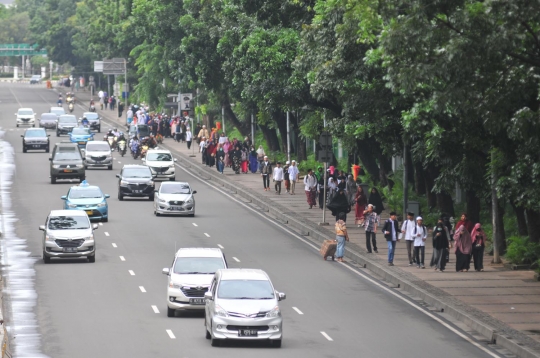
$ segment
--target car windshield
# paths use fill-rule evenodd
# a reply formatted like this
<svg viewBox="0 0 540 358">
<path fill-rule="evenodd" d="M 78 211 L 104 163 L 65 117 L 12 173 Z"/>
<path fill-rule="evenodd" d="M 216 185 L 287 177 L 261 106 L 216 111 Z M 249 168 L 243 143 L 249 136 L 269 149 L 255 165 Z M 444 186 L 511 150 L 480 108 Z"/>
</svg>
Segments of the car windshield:
<svg viewBox="0 0 540 358">
<path fill-rule="evenodd" d="M 41 115 L 41 119 L 44 120 L 56 120 L 57 118 L 56 114 L 52 113 L 45 113 Z"/>
<path fill-rule="evenodd" d="M 49 218 L 48 228 L 52 230 L 64 230 L 83 229 L 87 229 L 91 226 L 88 218 L 84 216 L 54 216 Z"/>
<path fill-rule="evenodd" d="M 45 137 L 47 136 L 45 131 L 43 130 L 39 130 L 40 129 L 36 130 L 30 130 L 26 131 L 25 136 L 26 137 Z"/>
<path fill-rule="evenodd" d="M 85 112 L 83 116 L 87 118 L 89 120 L 95 120 L 99 118 L 98 114 L 93 112 Z"/>
<path fill-rule="evenodd" d="M 74 188 L 70 190 L 68 198 L 72 199 L 76 199 L 93 198 L 100 198 L 104 197 L 100 189 L 96 188 Z"/>
<path fill-rule="evenodd" d="M 62 123 L 77 123 L 77 121 L 76 117 L 72 116 L 68 116 L 64 117 L 63 116 L 59 117 L 59 122 Z"/>
<path fill-rule="evenodd" d="M 31 110 L 19 110 L 18 113 L 20 115 L 33 115 L 33 111 Z"/>
<path fill-rule="evenodd" d="M 218 297 L 225 299 L 270 299 L 274 298 L 274 293 L 270 282 L 265 280 L 221 280 L 218 291 Z"/>
<path fill-rule="evenodd" d="M 90 129 L 86 128 L 74 128 L 71 133 L 74 135 L 87 135 L 91 134 Z"/>
<path fill-rule="evenodd" d="M 57 161 L 64 161 L 81 159 L 81 157 L 78 151 L 60 151 L 56 153 L 54 160 Z"/>
<path fill-rule="evenodd" d="M 38 75 L 34 75 L 30 78 L 33 79 L 38 79 L 41 77 Z"/>
<path fill-rule="evenodd" d="M 141 126 L 137 128 L 140 137 L 141 136 L 148 136 L 150 134 L 149 129 L 147 126 Z"/>
<path fill-rule="evenodd" d="M 137 168 L 131 168 L 129 169 L 124 169 L 123 173 L 123 177 L 128 178 L 151 178 L 151 173 L 149 169 Z"/>
<path fill-rule="evenodd" d="M 213 274 L 219 269 L 226 268 L 224 263 L 222 259 L 218 257 L 178 257 L 175 262 L 173 272 L 176 274 Z"/>
<path fill-rule="evenodd" d="M 92 144 L 87 144 L 86 150 L 89 151 L 109 151 L 110 149 L 110 148 L 109 144 L 105 143 L 94 143 Z"/>
<path fill-rule="evenodd" d="M 51 113 L 58 115 L 61 115 L 65 113 L 64 109 L 60 108 L 54 108 L 56 109 L 51 109 Z"/>
<path fill-rule="evenodd" d="M 165 183 L 161 185 L 160 189 L 160 193 L 165 194 L 189 194 L 191 191 L 189 185 L 185 184 L 165 184 Z"/>
<path fill-rule="evenodd" d="M 151 161 L 172 161 L 172 156 L 168 153 L 153 153 L 149 152 L 151 153 L 147 153 L 146 160 Z"/>
</svg>

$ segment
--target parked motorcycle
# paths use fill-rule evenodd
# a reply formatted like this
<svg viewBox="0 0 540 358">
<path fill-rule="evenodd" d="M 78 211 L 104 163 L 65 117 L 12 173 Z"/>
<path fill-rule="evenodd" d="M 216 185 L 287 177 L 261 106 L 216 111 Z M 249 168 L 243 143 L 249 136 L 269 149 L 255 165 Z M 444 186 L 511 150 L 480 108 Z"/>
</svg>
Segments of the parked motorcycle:
<svg viewBox="0 0 540 358">
<path fill-rule="evenodd" d="M 126 154 L 126 141 L 124 140 L 120 140 L 118 143 L 118 150 L 122 157 Z"/>
</svg>

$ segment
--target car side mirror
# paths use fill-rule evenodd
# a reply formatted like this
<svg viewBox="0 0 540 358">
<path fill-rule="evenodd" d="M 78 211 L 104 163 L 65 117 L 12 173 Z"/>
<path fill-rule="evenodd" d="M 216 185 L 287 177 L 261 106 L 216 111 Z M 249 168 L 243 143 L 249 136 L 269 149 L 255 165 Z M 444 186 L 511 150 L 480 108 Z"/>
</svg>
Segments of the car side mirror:
<svg viewBox="0 0 540 358">
<path fill-rule="evenodd" d="M 39 228 L 39 230 L 43 231 L 47 230 L 45 228 L 45 225 L 40 225 Z"/>
<path fill-rule="evenodd" d="M 158 190 L 154 190 L 154 193 L 158 193 Z"/>
<path fill-rule="evenodd" d="M 116 177 L 119 178 L 120 178 L 120 174 L 116 174 Z"/>
<path fill-rule="evenodd" d="M 277 292 L 278 300 L 279 301 L 285 300 L 286 298 L 286 294 L 281 292 Z"/>
<path fill-rule="evenodd" d="M 99 228 L 98 224 L 93 224 L 92 227 L 93 230 L 97 230 Z"/>
<path fill-rule="evenodd" d="M 47 137 L 50 137 L 50 134 L 48 134 Z"/>
<path fill-rule="evenodd" d="M 163 268 L 162 271 L 162 273 L 166 275 L 170 275 L 170 269 L 168 268 Z"/>
<path fill-rule="evenodd" d="M 63 200 L 67 200 L 67 196 L 61 196 L 62 201 Z"/>
<path fill-rule="evenodd" d="M 195 190 L 191 192 L 193 193 L 191 194 L 196 194 L 198 192 Z"/>
<path fill-rule="evenodd" d="M 104 196 L 106 199 L 111 197 L 110 196 L 109 194 L 105 194 Z"/>
<path fill-rule="evenodd" d="M 204 298 L 205 300 L 209 300 L 212 301 L 213 299 L 212 292 L 208 292 L 208 291 L 204 293 Z"/>
<path fill-rule="evenodd" d="M 20 135 L 20 136 L 24 138 L 24 135 Z"/>
<path fill-rule="evenodd" d="M 52 161 L 52 157 L 49 157 L 49 161 Z"/>
</svg>

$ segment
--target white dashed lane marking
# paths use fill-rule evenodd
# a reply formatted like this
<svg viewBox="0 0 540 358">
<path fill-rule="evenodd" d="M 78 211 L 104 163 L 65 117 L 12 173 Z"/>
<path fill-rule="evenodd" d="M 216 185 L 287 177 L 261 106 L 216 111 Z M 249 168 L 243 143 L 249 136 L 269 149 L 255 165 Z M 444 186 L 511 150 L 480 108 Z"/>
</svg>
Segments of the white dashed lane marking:
<svg viewBox="0 0 540 358">
<path fill-rule="evenodd" d="M 303 315 L 303 312 L 301 311 L 296 307 L 292 307 L 294 311 L 295 310 L 299 315 Z"/>
<path fill-rule="evenodd" d="M 154 313 L 160 313 L 157 307 L 158 306 L 152 305 L 151 308 L 153 309 Z"/>
<path fill-rule="evenodd" d="M 129 274 L 133 276 L 135 275 L 134 271 L 132 270 L 128 270 Z"/>
<path fill-rule="evenodd" d="M 144 287 L 143 286 L 139 286 L 139 288 L 142 293 L 146 293 L 146 291 Z"/>
<path fill-rule="evenodd" d="M 191 223 L 193 224 L 193 226 L 197 227 L 199 226 L 195 223 Z"/>
<path fill-rule="evenodd" d="M 127 260 L 123 257 L 125 256 L 119 256 L 119 257 L 121 261 L 125 261 Z"/>
<path fill-rule="evenodd" d="M 103 223 L 101 222 L 100 221 L 99 226 L 103 226 Z"/>
<path fill-rule="evenodd" d="M 203 234 L 207 237 L 209 237 L 211 236 L 207 233 L 205 233 Z"/>
<path fill-rule="evenodd" d="M 218 244 L 217 245 L 220 249 L 224 249 L 224 247 L 222 245 Z"/>
<path fill-rule="evenodd" d="M 103 233 L 107 236 L 109 236 L 111 235 L 107 232 L 105 232 Z"/>
<path fill-rule="evenodd" d="M 169 329 L 165 331 L 167 332 L 167 333 L 171 339 L 176 339 L 175 335 L 173 334 L 172 330 Z"/>
<path fill-rule="evenodd" d="M 320 333 L 329 341 L 333 341 L 333 339 L 326 333 L 322 331 Z"/>
<path fill-rule="evenodd" d="M 112 246 L 115 248 L 117 248 L 117 245 L 114 243 L 112 243 Z"/>
<path fill-rule="evenodd" d="M 234 257 L 232 257 L 236 262 L 240 262 L 240 260 L 238 258 Z"/>
</svg>

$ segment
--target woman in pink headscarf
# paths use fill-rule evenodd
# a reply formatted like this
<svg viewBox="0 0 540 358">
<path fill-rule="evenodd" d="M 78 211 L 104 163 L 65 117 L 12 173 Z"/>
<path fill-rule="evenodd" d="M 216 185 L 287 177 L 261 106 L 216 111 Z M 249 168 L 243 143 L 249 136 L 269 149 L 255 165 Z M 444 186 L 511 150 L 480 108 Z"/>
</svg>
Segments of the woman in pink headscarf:
<svg viewBox="0 0 540 358">
<path fill-rule="evenodd" d="M 482 228 L 480 223 L 477 223 L 472 231 L 471 237 L 472 243 L 472 254 L 474 262 L 475 271 L 484 271 L 483 266 L 483 258 L 485 245 L 487 237 L 485 233 Z"/>
<path fill-rule="evenodd" d="M 232 163 L 229 152 L 231 151 L 231 143 L 230 143 L 228 138 L 227 138 L 224 140 L 223 149 L 225 153 L 225 165 L 226 167 L 230 167 Z"/>
<path fill-rule="evenodd" d="M 456 231 L 454 235 L 455 244 L 456 264 L 456 271 L 459 272 L 468 271 L 470 267 L 470 263 L 472 248 L 472 243 L 470 234 L 465 225 L 461 225 Z"/>
</svg>

